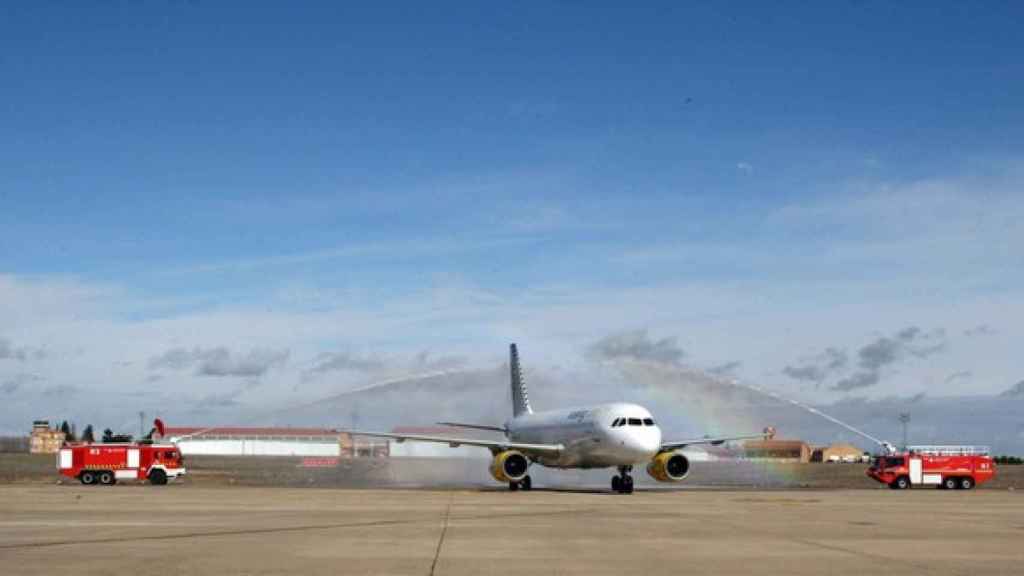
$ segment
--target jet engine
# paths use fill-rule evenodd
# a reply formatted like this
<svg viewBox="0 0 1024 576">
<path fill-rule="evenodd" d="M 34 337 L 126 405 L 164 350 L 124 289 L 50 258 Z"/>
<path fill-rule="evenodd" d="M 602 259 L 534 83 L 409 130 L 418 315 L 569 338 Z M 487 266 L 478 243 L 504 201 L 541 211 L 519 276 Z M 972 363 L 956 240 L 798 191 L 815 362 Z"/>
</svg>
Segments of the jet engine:
<svg viewBox="0 0 1024 576">
<path fill-rule="evenodd" d="M 496 454 L 490 466 L 490 472 L 493 477 L 500 482 L 518 482 L 524 478 L 527 474 L 529 463 L 527 459 L 521 452 L 514 450 L 506 450 Z"/>
<path fill-rule="evenodd" d="M 680 481 L 688 476 L 690 465 L 689 461 L 683 454 L 676 452 L 663 452 L 656 455 L 647 466 L 647 471 L 650 476 L 661 482 L 675 482 Z"/>
</svg>

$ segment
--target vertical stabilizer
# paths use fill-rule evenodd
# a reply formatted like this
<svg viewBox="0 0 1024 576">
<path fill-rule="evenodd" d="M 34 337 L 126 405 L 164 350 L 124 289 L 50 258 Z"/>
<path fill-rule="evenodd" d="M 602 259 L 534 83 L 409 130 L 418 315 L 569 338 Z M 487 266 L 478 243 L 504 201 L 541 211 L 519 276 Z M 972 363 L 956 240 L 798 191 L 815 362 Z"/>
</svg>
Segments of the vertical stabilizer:
<svg viewBox="0 0 1024 576">
<path fill-rule="evenodd" d="M 523 380 L 516 343 L 510 344 L 510 359 L 511 389 L 513 405 L 513 416 L 517 417 L 523 414 L 533 413 L 529 403 L 529 401 L 527 389 Z"/>
</svg>

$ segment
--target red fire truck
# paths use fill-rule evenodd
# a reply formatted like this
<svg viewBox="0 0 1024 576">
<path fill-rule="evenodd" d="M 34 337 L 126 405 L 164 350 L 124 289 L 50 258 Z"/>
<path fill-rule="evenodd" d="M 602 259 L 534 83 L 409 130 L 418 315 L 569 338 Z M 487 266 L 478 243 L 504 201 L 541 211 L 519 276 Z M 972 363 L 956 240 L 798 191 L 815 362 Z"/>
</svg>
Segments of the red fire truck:
<svg viewBox="0 0 1024 576">
<path fill-rule="evenodd" d="M 186 469 L 180 452 L 176 444 L 152 441 L 153 436 L 163 437 L 165 429 L 161 419 L 155 419 L 153 430 L 144 441 L 134 442 L 127 436 L 128 442 L 105 442 L 67 443 L 59 450 L 57 460 L 58 471 L 63 475 L 78 480 L 84 485 L 100 484 L 111 485 L 120 480 L 146 480 L 155 485 L 161 485 L 186 474 Z"/>
<path fill-rule="evenodd" d="M 970 489 L 991 479 L 995 474 L 995 465 L 987 447 L 971 446 L 909 446 L 905 452 L 877 456 L 867 471 L 868 476 L 895 489 L 906 489 L 915 486 L 935 486 L 947 489 Z"/>
<path fill-rule="evenodd" d="M 61 474 L 70 478 L 78 479 L 84 485 L 101 484 L 111 485 L 121 480 L 146 480 L 155 485 L 162 485 L 185 474 L 186 470 L 179 450 L 176 445 L 168 443 L 151 443 L 134 442 L 130 443 L 89 443 L 67 444 L 60 449 L 58 456 L 58 467 Z"/>
</svg>

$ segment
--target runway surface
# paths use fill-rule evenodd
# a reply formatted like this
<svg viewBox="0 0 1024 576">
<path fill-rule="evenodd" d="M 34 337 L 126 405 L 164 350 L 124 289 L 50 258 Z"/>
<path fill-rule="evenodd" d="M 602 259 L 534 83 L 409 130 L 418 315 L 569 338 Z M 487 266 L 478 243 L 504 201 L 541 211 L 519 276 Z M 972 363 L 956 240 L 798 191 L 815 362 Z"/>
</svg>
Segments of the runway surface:
<svg viewBox="0 0 1024 576">
<path fill-rule="evenodd" d="M 5 574 L 339 574 L 683 574 L 862 574 L 870 570 L 898 574 L 1019 574 L 1024 563 L 1024 500 L 1018 491 L 942 491 L 936 490 L 732 491 L 710 490 L 639 492 L 627 497 L 600 492 L 540 491 L 511 493 L 497 490 L 366 490 L 172 486 L 87 487 L 34 485 L 0 485 L 0 564 Z"/>
</svg>

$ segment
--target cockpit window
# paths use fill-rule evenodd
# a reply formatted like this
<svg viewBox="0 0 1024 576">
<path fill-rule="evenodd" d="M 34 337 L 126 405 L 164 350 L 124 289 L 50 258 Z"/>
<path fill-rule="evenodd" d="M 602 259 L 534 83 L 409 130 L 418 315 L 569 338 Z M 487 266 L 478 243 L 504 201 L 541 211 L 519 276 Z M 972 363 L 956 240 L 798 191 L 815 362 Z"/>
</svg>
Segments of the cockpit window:
<svg viewBox="0 0 1024 576">
<path fill-rule="evenodd" d="M 642 422 L 640 418 L 629 418 L 627 423 L 631 426 L 641 426 Z"/>
<path fill-rule="evenodd" d="M 621 425 L 622 418 L 616 418 L 611 425 L 611 427 L 617 427 Z"/>
<path fill-rule="evenodd" d="M 653 426 L 654 422 L 652 418 L 644 418 L 643 422 L 645 426 Z"/>
</svg>

